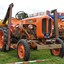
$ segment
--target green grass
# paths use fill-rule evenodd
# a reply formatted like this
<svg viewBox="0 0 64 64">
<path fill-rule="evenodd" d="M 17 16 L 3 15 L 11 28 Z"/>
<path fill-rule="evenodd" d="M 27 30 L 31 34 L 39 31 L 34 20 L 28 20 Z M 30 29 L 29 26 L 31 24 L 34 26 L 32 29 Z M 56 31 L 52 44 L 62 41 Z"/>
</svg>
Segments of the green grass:
<svg viewBox="0 0 64 64">
<path fill-rule="evenodd" d="M 30 60 L 38 60 L 49 59 L 49 60 L 45 62 L 35 63 L 29 63 L 32 64 L 64 64 L 64 58 L 56 57 L 51 55 L 49 50 L 31 50 L 30 56 Z M 23 61 L 17 58 L 17 54 L 16 50 L 12 50 L 8 52 L 0 52 L 0 64 L 8 64 L 14 62 L 16 62 L 21 61 L 19 62 Z"/>
</svg>

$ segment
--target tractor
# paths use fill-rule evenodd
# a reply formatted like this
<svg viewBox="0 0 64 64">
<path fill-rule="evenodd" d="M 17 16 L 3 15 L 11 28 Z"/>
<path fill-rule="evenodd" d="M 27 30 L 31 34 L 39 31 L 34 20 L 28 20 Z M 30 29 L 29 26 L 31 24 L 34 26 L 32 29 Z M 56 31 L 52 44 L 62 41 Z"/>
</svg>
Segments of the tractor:
<svg viewBox="0 0 64 64">
<path fill-rule="evenodd" d="M 53 10 L 52 12 L 54 15 L 54 37 L 52 37 L 53 33 L 52 30 L 53 32 L 52 26 L 53 28 L 53 21 L 51 17 L 47 15 L 39 16 L 28 18 L 26 18 L 27 16 L 25 17 L 25 19 L 23 15 L 25 14 L 23 11 L 24 14 L 20 14 L 21 13 L 23 12 L 21 12 L 18 12 L 15 17 L 15 18 L 12 17 L 12 13 L 13 3 L 11 3 L 8 8 L 6 15 L 3 21 L 1 22 L 0 23 L 0 50 L 3 51 L 8 51 L 12 48 L 17 50 L 17 54 L 19 58 L 25 60 L 23 61 L 28 61 L 30 56 L 30 48 L 39 50 L 42 49 L 40 50 L 45 49 L 50 49 L 51 54 L 55 56 L 58 56 L 63 57 L 64 55 L 64 44 L 62 40 L 60 39 L 58 33 L 59 35 L 58 30 L 57 15 L 57 10 Z"/>
<path fill-rule="evenodd" d="M 58 18 L 58 25 L 59 37 L 61 39 L 64 41 L 64 19 L 62 18 Z M 54 20 L 53 22 L 53 26 L 54 28 Z M 54 33 L 54 29 L 53 28 L 53 33 Z M 54 35 L 53 34 L 53 36 L 54 36 Z"/>
<path fill-rule="evenodd" d="M 64 42 L 64 16 L 63 15 L 59 15 L 57 12 L 57 16 L 58 20 L 57 18 L 58 24 L 58 28 L 59 34 L 59 38 L 63 40 Z M 53 19 L 53 29 L 52 27 L 53 31 L 53 34 L 54 34 L 54 13 L 53 15 L 49 13 L 48 15 Z M 54 36 L 54 35 L 53 35 L 53 36 Z"/>
</svg>

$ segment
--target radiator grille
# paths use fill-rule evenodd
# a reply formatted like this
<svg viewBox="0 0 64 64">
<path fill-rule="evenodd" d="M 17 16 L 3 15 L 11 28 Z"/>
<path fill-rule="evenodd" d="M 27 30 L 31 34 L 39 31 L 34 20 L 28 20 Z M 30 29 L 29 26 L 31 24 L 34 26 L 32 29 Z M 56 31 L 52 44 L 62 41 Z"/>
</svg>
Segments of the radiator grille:
<svg viewBox="0 0 64 64">
<path fill-rule="evenodd" d="M 48 19 L 47 18 L 42 19 L 42 32 L 44 34 L 44 38 L 50 38 L 51 28 L 52 26 L 51 26 L 52 22 L 51 22 L 52 20 L 50 18 Z M 48 28 L 48 31 L 47 31 Z M 49 22 L 47 23 L 47 22 Z M 48 25 L 47 24 L 48 24 Z M 47 26 L 46 25 L 47 25 Z"/>
<path fill-rule="evenodd" d="M 47 20 L 49 21 L 48 26 L 48 32 L 50 35 L 51 31 L 51 19 Z"/>
<path fill-rule="evenodd" d="M 42 31 L 45 35 L 46 31 L 46 18 L 42 19 Z"/>
</svg>

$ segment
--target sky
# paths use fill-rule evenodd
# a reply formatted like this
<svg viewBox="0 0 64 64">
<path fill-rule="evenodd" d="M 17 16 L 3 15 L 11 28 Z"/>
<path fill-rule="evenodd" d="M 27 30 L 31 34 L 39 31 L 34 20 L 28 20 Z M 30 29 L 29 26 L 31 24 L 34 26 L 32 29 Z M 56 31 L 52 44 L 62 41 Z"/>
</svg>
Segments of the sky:
<svg viewBox="0 0 64 64">
<path fill-rule="evenodd" d="M 17 12 L 20 11 L 24 11 L 29 14 L 35 13 L 38 12 L 43 12 L 47 10 L 51 10 L 56 9 L 59 11 L 57 12 L 64 12 L 64 0 L 0 0 L 0 19 L 4 19 L 8 6 L 10 3 L 14 3 L 13 11 L 12 16 L 14 17 Z"/>
</svg>

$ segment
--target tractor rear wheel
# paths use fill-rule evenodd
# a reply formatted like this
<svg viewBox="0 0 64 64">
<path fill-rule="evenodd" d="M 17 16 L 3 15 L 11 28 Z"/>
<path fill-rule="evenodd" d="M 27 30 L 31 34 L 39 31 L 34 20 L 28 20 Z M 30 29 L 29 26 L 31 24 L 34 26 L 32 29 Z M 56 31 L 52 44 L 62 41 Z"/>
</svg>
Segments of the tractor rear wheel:
<svg viewBox="0 0 64 64">
<path fill-rule="evenodd" d="M 8 41 L 8 32 L 7 27 L 0 27 L 0 50 L 2 51 L 6 51 L 6 44 Z"/>
<path fill-rule="evenodd" d="M 30 49 L 28 44 L 26 40 L 22 39 L 20 40 L 19 41 L 17 47 L 17 54 L 19 58 L 25 60 L 23 61 L 28 61 L 30 56 Z"/>
<path fill-rule="evenodd" d="M 60 56 L 63 57 L 64 55 L 64 45 L 63 41 L 59 38 L 56 39 L 56 44 L 61 44 L 62 48 L 55 49 L 51 49 L 50 51 L 52 55 L 56 56 Z"/>
</svg>

